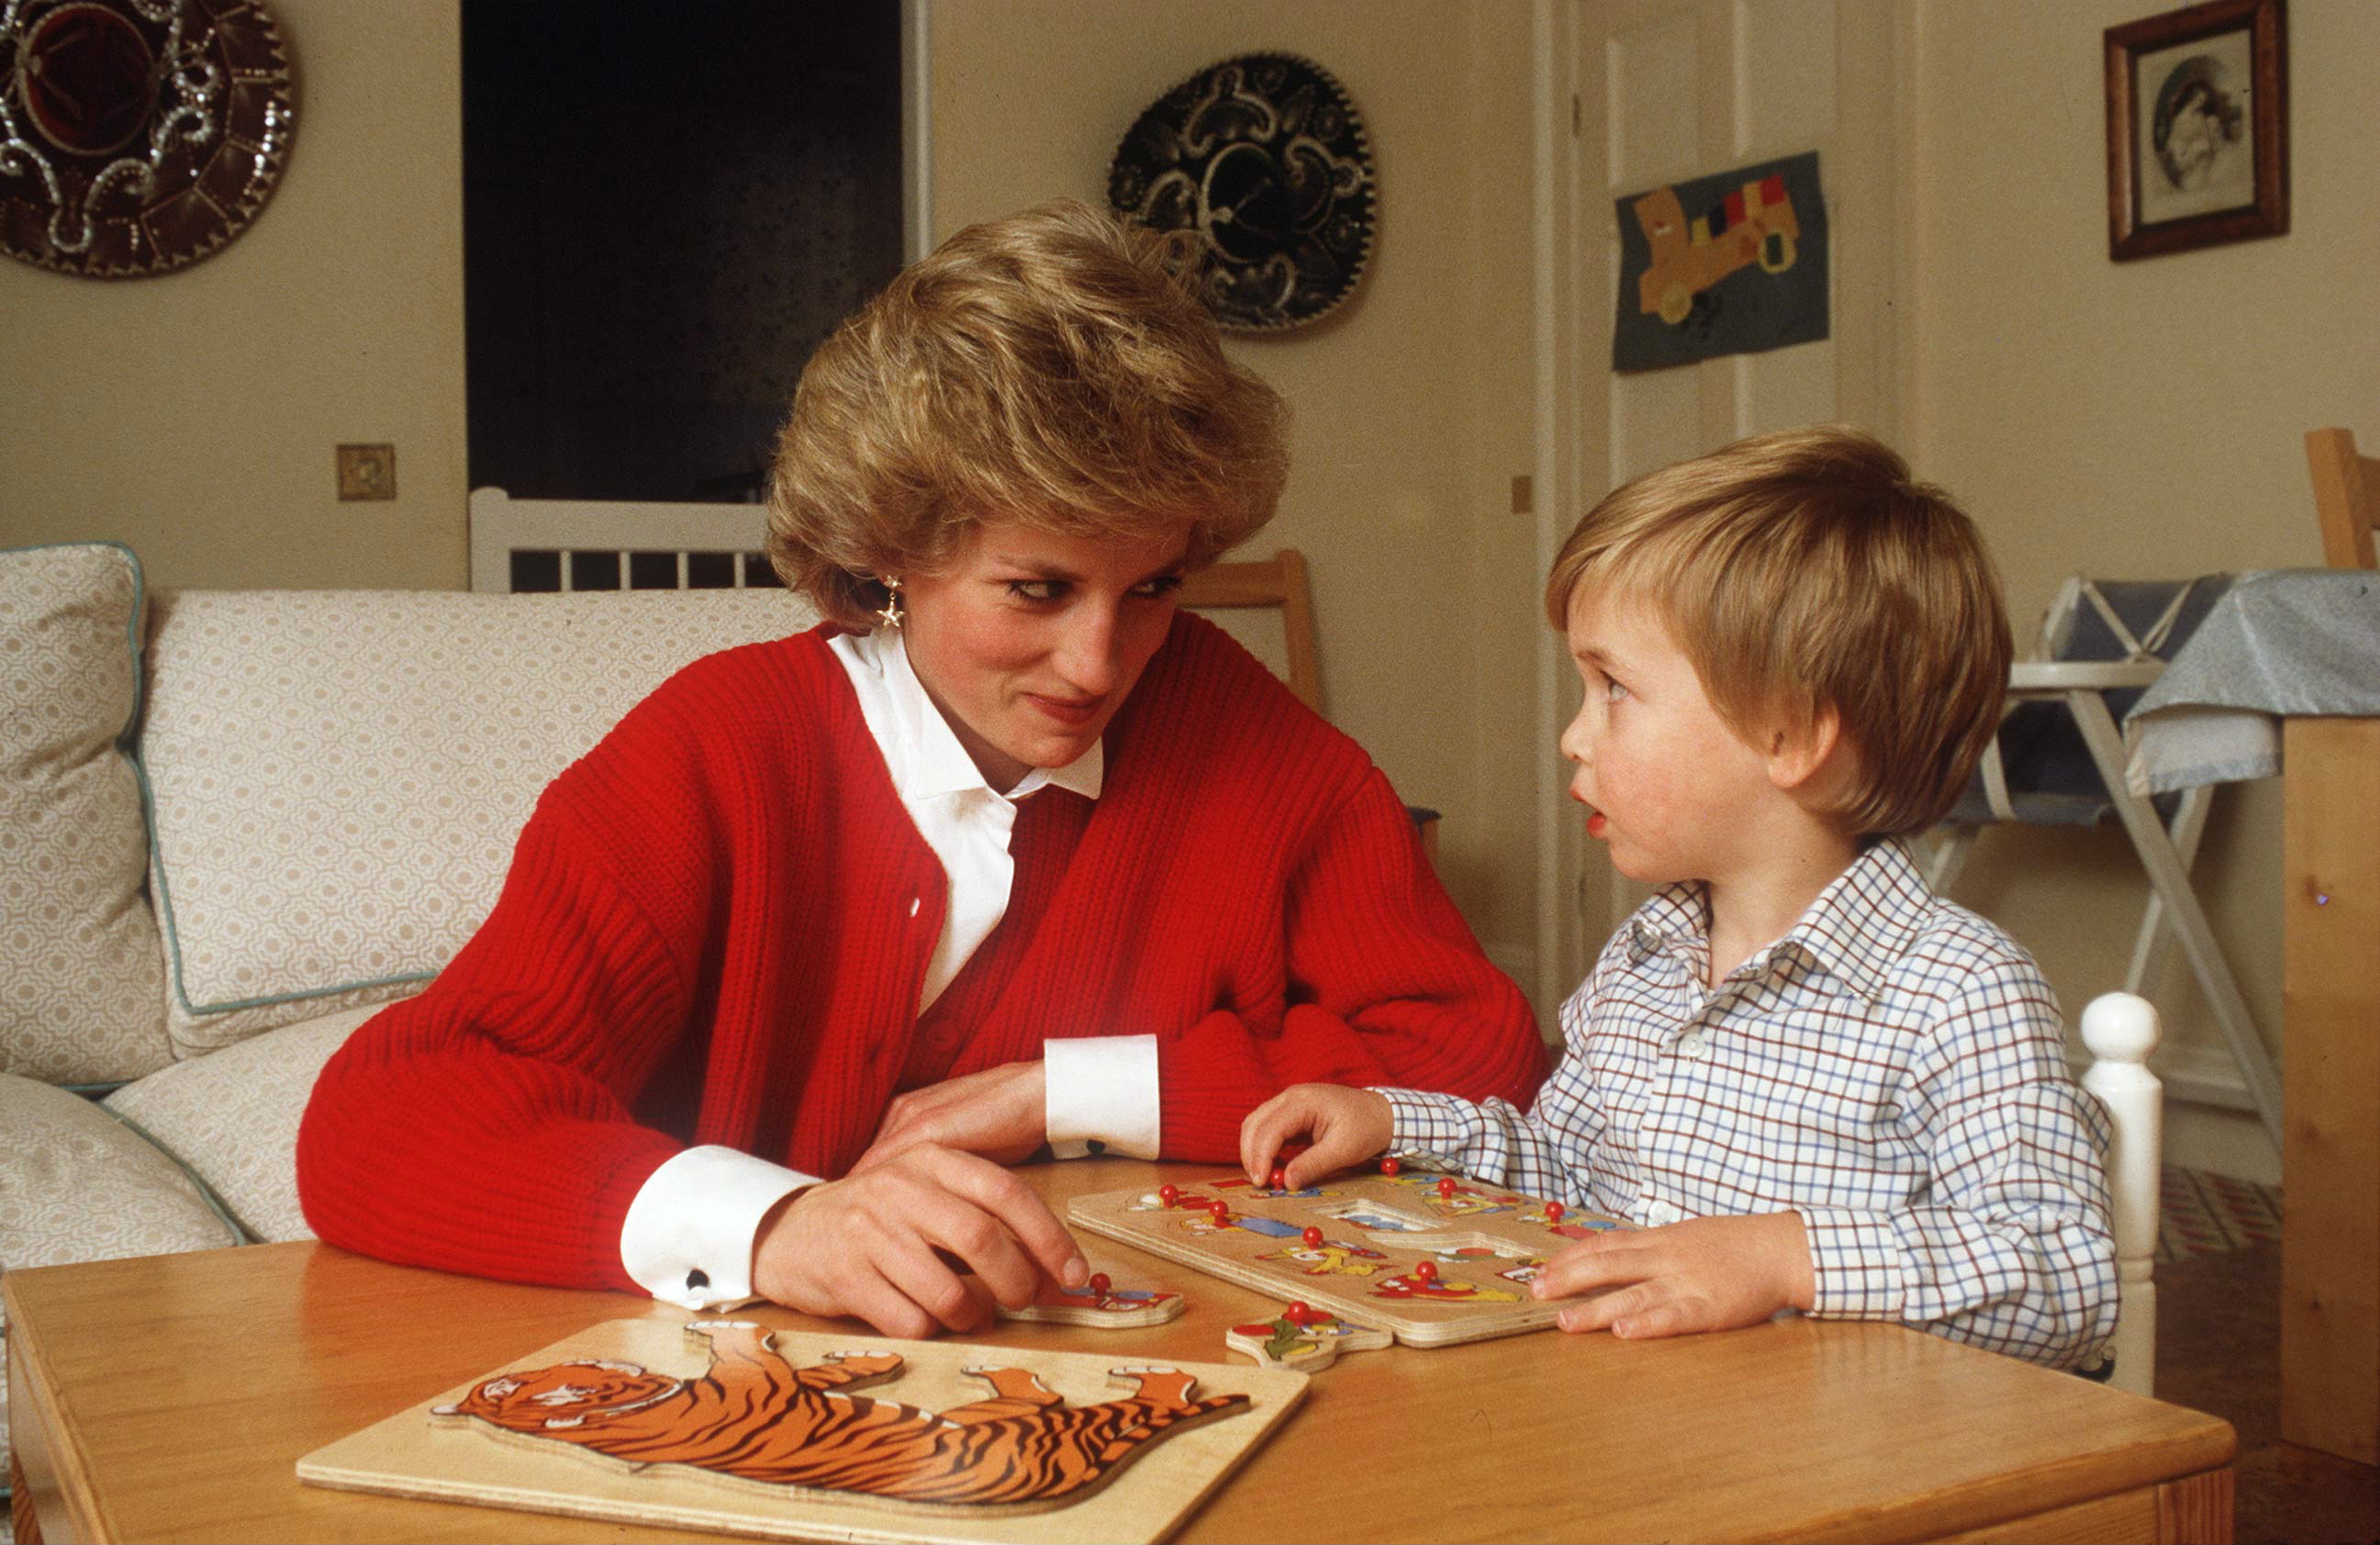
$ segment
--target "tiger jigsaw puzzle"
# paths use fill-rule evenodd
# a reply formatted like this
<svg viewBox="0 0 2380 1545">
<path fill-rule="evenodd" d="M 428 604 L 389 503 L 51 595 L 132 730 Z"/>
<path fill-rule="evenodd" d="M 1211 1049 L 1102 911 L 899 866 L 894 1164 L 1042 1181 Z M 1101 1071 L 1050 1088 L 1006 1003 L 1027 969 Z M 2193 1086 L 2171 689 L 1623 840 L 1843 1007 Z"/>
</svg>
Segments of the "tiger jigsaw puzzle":
<svg viewBox="0 0 2380 1545">
<path fill-rule="evenodd" d="M 1020 1346 L 901 1341 L 773 1329 L 755 1320 L 646 1318 L 607 1320 L 314 1451 L 298 1464 L 299 1478 L 311 1484 L 702 1531 L 851 1539 L 1035 1542 L 1057 1538 L 1160 1540 L 1284 1420 L 1305 1393 L 1305 1373 Z"/>
<path fill-rule="evenodd" d="M 796 1368 L 772 1349 L 771 1332 L 750 1320 L 697 1320 L 687 1333 L 709 1343 L 711 1365 L 696 1379 L 672 1378 L 624 1361 L 594 1360 L 500 1374 L 432 1416 L 476 1423 L 522 1437 L 572 1444 L 637 1466 L 683 1465 L 754 1482 L 861 1493 L 885 1500 L 951 1506 L 1047 1508 L 1098 1486 L 1142 1450 L 1183 1426 L 1235 1413 L 1249 1405 L 1245 1393 L 1191 1399 L 1196 1381 L 1174 1368 L 1115 1368 L 1110 1379 L 1135 1385 L 1128 1396 L 1085 1406 L 1069 1405 L 1029 1369 L 1009 1367 L 969 1368 L 994 1393 L 988 1398 L 933 1413 L 902 1402 L 848 1393 L 898 1378 L 905 1359 L 891 1353 L 835 1352 L 820 1363 Z"/>
</svg>

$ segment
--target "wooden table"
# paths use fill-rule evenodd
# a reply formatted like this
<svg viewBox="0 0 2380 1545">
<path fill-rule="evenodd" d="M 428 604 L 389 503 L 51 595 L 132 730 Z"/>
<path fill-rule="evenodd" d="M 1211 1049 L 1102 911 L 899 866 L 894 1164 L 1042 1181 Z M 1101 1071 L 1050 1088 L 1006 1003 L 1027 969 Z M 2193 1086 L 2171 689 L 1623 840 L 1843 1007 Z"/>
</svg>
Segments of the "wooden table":
<svg viewBox="0 0 2380 1545">
<path fill-rule="evenodd" d="M 2369 1465 L 2380 1462 L 2380 719 L 2290 718 L 2284 726 L 2284 1094 L 2281 1363 L 2281 1428 L 2284 1438 Z"/>
<path fill-rule="evenodd" d="M 1299 1412 L 1184 1530 L 1183 1539 L 1700 1539 L 2229 1540 L 2234 1433 L 2222 1421 L 1894 1327 L 1792 1320 L 1724 1335 L 1641 1344 L 1546 1332 L 1453 1348 L 1355 1353 L 1319 1375 Z M 47 1539 L 554 1540 L 663 1536 L 554 1517 L 316 1490 L 295 1480 L 295 1461 L 313 1449 L 598 1320 L 674 1311 L 615 1295 L 517 1287 L 372 1262 L 324 1246 L 293 1244 L 7 1272 L 9 1384 L 21 1490 Z M 1002 1324 L 973 1339 L 1219 1362 L 1225 1327 L 1278 1308 L 1256 1296 L 1094 1239 L 1091 1254 L 1189 1290 L 1194 1307 L 1172 1325 L 1126 1333 Z M 1212 1169 L 1104 1159 L 1026 1171 L 1050 1198 L 1214 1174 Z M 820 1325 L 787 1310 L 757 1309 L 754 1317 L 793 1329 Z"/>
</svg>

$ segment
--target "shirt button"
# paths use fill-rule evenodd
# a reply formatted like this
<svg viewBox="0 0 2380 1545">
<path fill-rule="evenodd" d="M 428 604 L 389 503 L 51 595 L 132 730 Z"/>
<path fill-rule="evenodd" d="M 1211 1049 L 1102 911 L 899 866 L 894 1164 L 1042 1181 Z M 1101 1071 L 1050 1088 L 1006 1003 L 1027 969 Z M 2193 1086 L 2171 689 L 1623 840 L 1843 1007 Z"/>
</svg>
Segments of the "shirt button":
<svg viewBox="0 0 2380 1545">
<path fill-rule="evenodd" d="M 1682 1037 L 1679 1043 L 1679 1049 L 1686 1056 L 1698 1058 L 1704 1055 L 1707 1048 L 1706 1039 L 1700 1032 L 1692 1032 Z"/>
<path fill-rule="evenodd" d="M 912 918 L 917 916 L 921 908 L 921 897 L 913 895 L 908 907 L 908 914 Z"/>
</svg>

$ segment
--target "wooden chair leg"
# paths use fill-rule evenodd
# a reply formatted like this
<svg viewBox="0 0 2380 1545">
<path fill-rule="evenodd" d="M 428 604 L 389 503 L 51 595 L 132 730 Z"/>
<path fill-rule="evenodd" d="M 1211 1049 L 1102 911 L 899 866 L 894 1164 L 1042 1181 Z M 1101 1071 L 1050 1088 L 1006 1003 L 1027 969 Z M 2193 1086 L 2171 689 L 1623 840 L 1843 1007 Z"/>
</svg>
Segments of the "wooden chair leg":
<svg viewBox="0 0 2380 1545">
<path fill-rule="evenodd" d="M 2124 991 L 2141 995 L 2152 994 L 2161 977 L 2177 934 L 2166 922 L 2163 900 L 2153 887 L 2127 974 Z M 2185 875 L 2191 870 L 2203 835 L 2214 785 L 2199 784 L 2183 792 L 2168 832 L 2179 863 Z"/>
</svg>

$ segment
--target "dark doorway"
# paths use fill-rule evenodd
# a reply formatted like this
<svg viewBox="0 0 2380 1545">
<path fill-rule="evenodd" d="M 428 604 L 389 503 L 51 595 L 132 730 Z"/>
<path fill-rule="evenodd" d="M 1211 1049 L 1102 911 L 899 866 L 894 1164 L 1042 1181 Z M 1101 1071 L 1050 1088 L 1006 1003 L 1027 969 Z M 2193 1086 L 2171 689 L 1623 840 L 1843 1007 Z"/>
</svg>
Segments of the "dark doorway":
<svg viewBox="0 0 2380 1545">
<path fill-rule="evenodd" d="M 755 498 L 795 381 L 816 344 L 901 267 L 903 234 L 900 0 L 464 0 L 463 40 L 468 471 L 472 487 L 502 486 L 518 497 L 673 500 Z"/>
</svg>

